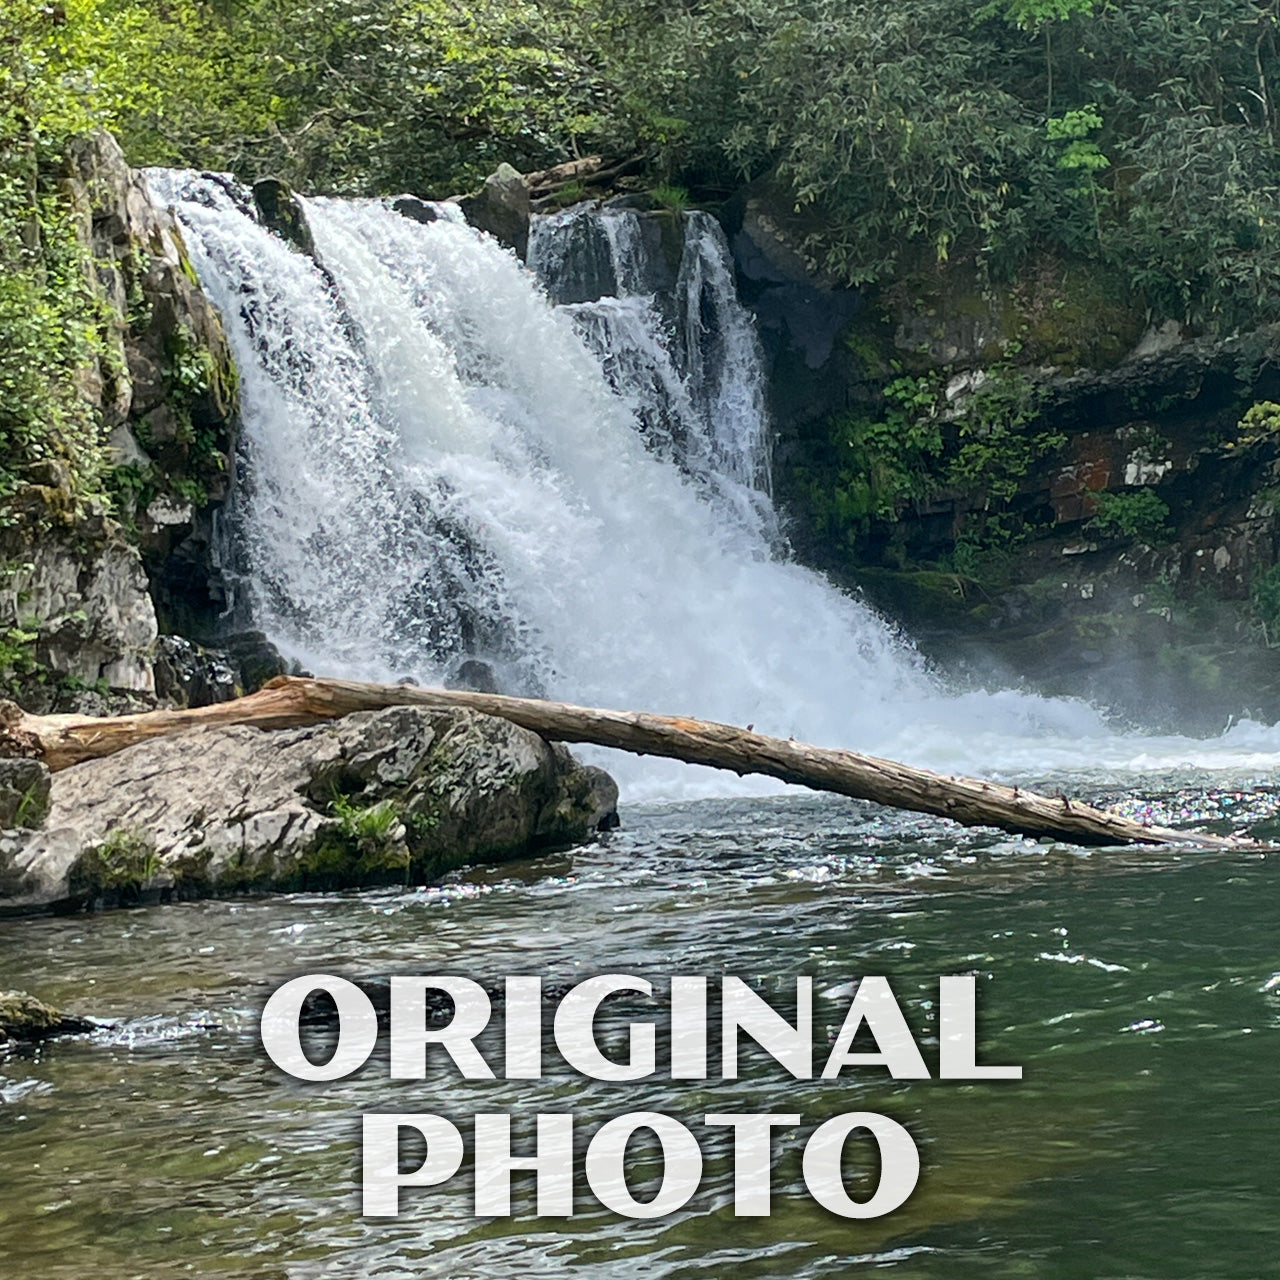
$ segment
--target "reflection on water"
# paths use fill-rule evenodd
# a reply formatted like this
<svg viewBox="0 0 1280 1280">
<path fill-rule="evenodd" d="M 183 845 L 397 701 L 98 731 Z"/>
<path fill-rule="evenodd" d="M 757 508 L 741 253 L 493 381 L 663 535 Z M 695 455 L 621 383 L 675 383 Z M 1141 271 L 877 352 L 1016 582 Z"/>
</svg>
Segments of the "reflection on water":
<svg viewBox="0 0 1280 1280">
<path fill-rule="evenodd" d="M 978 833 L 829 798 L 793 796 L 629 810 L 624 829 L 588 849 L 460 875 L 440 889 L 215 902 L 57 919 L 0 922 L 0 982 L 113 1023 L 94 1037 L 0 1060 L 0 1272 L 21 1277 L 449 1277 L 833 1277 L 884 1271 L 906 1278 L 1124 1277 L 1128 1280 L 1257 1280 L 1280 1254 L 1274 1175 L 1280 1125 L 1274 1090 L 1280 1046 L 1280 930 L 1275 860 L 1265 855 L 1083 850 Z M 310 1087 L 280 1076 L 256 1043 L 256 1012 L 275 985 L 301 972 L 460 972 L 486 981 L 526 972 L 565 982 L 607 969 L 661 979 L 673 972 L 736 973 L 779 993 L 803 972 L 824 992 L 866 972 L 887 973 L 930 1058 L 938 974 L 978 971 L 983 1060 L 1024 1065 L 1022 1083 L 887 1082 L 870 1070 L 833 1082 L 795 1082 L 758 1056 L 740 1081 L 600 1083 L 573 1075 L 550 1054 L 542 1081 L 390 1083 L 383 1058 L 349 1080 Z M 582 1140 L 608 1117 L 640 1108 L 670 1112 L 707 1138 L 704 1186 L 683 1212 L 654 1222 L 624 1221 L 598 1208 L 583 1185 L 572 1221 L 532 1219 L 532 1178 L 515 1178 L 516 1219 L 473 1219 L 467 1180 L 408 1194 L 398 1221 L 360 1219 L 357 1184 L 359 1114 L 368 1110 L 438 1111 L 466 1123 L 476 1111 L 574 1111 Z M 779 1143 L 771 1218 L 735 1221 L 727 1133 L 700 1128 L 705 1111 L 800 1110 L 808 1127 L 844 1110 L 879 1109 L 907 1124 L 920 1145 L 926 1173 L 908 1206 L 878 1222 L 848 1223 L 815 1207 L 803 1190 L 796 1137 Z M 1125 801 L 1135 812 L 1276 836 L 1280 799 L 1257 782 L 1177 778 L 1125 791 L 1099 778 L 1093 798 Z M 833 1033 L 846 1005 L 819 999 L 818 1023 L 829 1005 Z M 641 1151 L 636 1178 L 657 1169 Z"/>
</svg>

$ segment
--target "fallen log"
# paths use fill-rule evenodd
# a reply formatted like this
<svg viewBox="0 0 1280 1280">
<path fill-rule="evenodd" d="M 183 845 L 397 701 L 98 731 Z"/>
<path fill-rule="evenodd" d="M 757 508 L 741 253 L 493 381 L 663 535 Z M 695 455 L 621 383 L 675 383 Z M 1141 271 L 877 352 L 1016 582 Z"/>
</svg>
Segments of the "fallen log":
<svg viewBox="0 0 1280 1280">
<path fill-rule="evenodd" d="M 9 703 L 0 707 L 0 754 L 41 757 L 52 771 L 113 753 L 150 738 L 202 727 L 242 724 L 271 729 L 303 726 L 357 712 L 401 705 L 466 708 L 512 721 L 551 740 L 597 745 L 776 779 L 902 809 L 942 816 L 970 826 L 994 826 L 1019 835 L 1048 836 L 1086 845 L 1166 844 L 1236 847 L 1231 839 L 1152 826 L 1062 797 L 1050 797 L 978 779 L 941 774 L 881 758 L 771 737 L 729 725 L 680 717 L 579 707 L 568 704 L 493 694 L 325 679 L 281 676 L 245 698 L 190 710 L 166 710 L 116 717 L 34 716 Z"/>
<path fill-rule="evenodd" d="M 545 170 L 530 172 L 523 175 L 525 184 L 533 194 L 541 194 L 598 172 L 604 168 L 605 162 L 601 155 L 596 154 L 561 163 Z"/>
</svg>

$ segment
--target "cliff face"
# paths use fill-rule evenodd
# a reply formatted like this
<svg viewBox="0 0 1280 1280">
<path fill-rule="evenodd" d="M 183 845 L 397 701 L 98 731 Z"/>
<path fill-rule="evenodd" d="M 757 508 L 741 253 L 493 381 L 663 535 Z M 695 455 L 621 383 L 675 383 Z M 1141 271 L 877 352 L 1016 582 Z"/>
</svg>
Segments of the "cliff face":
<svg viewBox="0 0 1280 1280">
<path fill-rule="evenodd" d="M 805 269 L 804 228 L 764 189 L 741 193 L 727 215 L 745 295 L 756 311 L 770 367 L 771 404 L 779 432 L 774 473 L 796 550 L 903 621 L 929 654 L 967 664 L 977 678 L 1022 676 L 1051 693 L 1083 692 L 1138 718 L 1220 725 L 1222 717 L 1245 708 L 1280 713 L 1280 661 L 1269 645 L 1280 633 L 1280 531 L 1276 513 L 1280 482 L 1280 333 L 1273 327 L 1224 339 L 1196 336 L 1174 322 L 1152 323 L 1109 281 L 1066 263 L 1046 261 L 1017 281 L 993 285 L 964 264 L 931 264 L 880 295 L 839 289 Z"/>
<path fill-rule="evenodd" d="M 41 175 L 42 195 L 72 222 L 91 301 L 82 322 L 94 331 L 89 356 L 74 372 L 75 392 L 88 407 L 94 438 L 84 446 L 99 452 L 109 501 L 75 494 L 71 470 L 53 448 L 25 470 L 5 505 L 0 554 L 6 573 L 0 604 L 7 691 L 33 710 L 100 707 L 111 694 L 146 701 L 156 693 L 154 663 L 160 630 L 199 631 L 219 610 L 219 585 L 212 547 L 214 514 L 230 482 L 236 420 L 236 375 L 220 321 L 201 291 L 172 216 L 152 204 L 141 177 L 130 169 L 112 136 L 101 132 L 74 143 L 60 172 Z"/>
</svg>

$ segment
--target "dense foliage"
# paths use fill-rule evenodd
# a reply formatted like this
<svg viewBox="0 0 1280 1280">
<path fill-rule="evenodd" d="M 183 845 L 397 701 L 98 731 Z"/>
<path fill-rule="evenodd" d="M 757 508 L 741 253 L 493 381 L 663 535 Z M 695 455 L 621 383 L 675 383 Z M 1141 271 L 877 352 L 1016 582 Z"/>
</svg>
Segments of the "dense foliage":
<svg viewBox="0 0 1280 1280">
<path fill-rule="evenodd" d="M 97 0 L 70 0 L 55 6 L 32 0 L 8 0 L 0 14 L 0 499 L 9 494 L 21 478 L 33 478 L 32 467 L 47 464 L 33 477 L 57 481 L 71 502 L 100 491 L 104 464 L 98 424 L 78 385 L 79 375 L 99 356 L 105 354 L 99 300 L 92 286 L 93 265 L 75 228 L 74 215 L 58 188 L 59 161 L 68 139 L 93 127 L 113 123 L 140 106 L 147 90 L 126 65 L 131 48 L 146 26 L 141 12 L 107 18 Z"/>
<path fill-rule="evenodd" d="M 88 267 L 55 197 L 58 154 L 69 135 L 98 123 L 117 129 L 133 162 L 228 168 L 249 179 L 270 171 L 310 190 L 447 192 L 470 185 L 504 159 L 528 170 L 592 150 L 644 159 L 650 184 L 671 200 L 710 199 L 757 180 L 791 211 L 815 267 L 848 284 L 886 285 L 941 262 L 961 263 L 976 281 L 1006 282 L 1046 255 L 1098 270 L 1141 309 L 1222 333 L 1280 317 L 1279 0 L 844 0 L 476 0 L 9 0 L 0 21 L 0 487 L 51 451 L 92 470 L 93 449 L 75 447 L 92 429 L 73 384 L 95 341 Z M 834 424 L 846 465 L 839 485 L 823 484 L 845 523 L 884 517 L 938 486 L 981 484 L 1001 503 L 1020 472 L 1016 449 L 1042 451 L 1050 442 L 1020 429 L 1034 417 L 1016 380 L 1004 406 L 998 379 L 944 441 L 919 391 L 889 372 L 883 412 L 849 413 Z"/>
<path fill-rule="evenodd" d="M 984 353 L 986 381 L 953 402 L 945 374 L 852 327 L 842 338 L 866 379 L 780 470 L 782 496 L 801 508 L 830 556 L 850 562 L 908 563 L 900 516 L 957 495 L 982 498 L 957 517 L 946 567 L 966 575 L 1034 530 L 1024 481 L 1065 443 L 1064 425 L 1047 420 L 1033 366 L 1104 364 L 1119 357 L 1148 322 L 1171 318 L 1218 336 L 1280 319 L 1280 0 L 468 0 L 5 0 L 0 6 L 0 526 L 15 518 L 9 498 L 23 483 L 41 485 L 72 523 L 88 502 L 114 503 L 122 519 L 148 491 L 150 473 L 111 464 L 89 390 L 119 350 L 119 318 L 105 313 L 81 219 L 62 187 L 62 158 L 70 139 L 98 126 L 115 130 L 133 163 L 227 169 L 248 180 L 272 173 L 310 192 L 447 194 L 467 189 L 505 160 L 527 171 L 593 152 L 641 162 L 642 179 L 662 208 L 715 202 L 752 183 L 820 275 L 880 294 L 888 309 L 923 311 L 957 282 L 984 306 L 1041 280 L 996 354 Z M 1090 534 L 1157 545 L 1174 534 L 1164 499 L 1146 489 L 1097 496 Z M 1254 583 L 1254 604 L 1273 641 L 1280 632 L 1280 571 Z M 0 672 L 28 670 L 34 631 L 0 634 Z M 1276 432 L 1277 406 L 1267 401 L 1245 417 L 1239 444 Z M 182 477 L 173 490 L 199 505 L 206 497 L 198 479 Z M 1114 351 L 1086 345 L 1107 329 Z M 1102 323 L 1109 306 L 1134 327 Z"/>
<path fill-rule="evenodd" d="M 472 182 L 503 158 L 528 169 L 592 149 L 645 154 L 654 177 L 706 194 L 770 175 L 798 208 L 812 212 L 808 249 L 820 266 L 849 283 L 882 280 L 923 259 L 967 257 L 998 277 L 1011 277 L 1030 251 L 1047 247 L 1116 265 L 1158 312 L 1227 328 L 1275 311 L 1280 285 L 1276 167 L 1279 0 L 869 0 L 647 0 L 621 5 L 589 0 L 145 0 L 16 1 L 5 6 L 3 111 L 36 94 L 43 142 L 73 119 L 99 118 L 118 124 L 135 161 L 229 168 L 251 177 L 270 171 L 311 189 L 443 192 Z"/>
<path fill-rule="evenodd" d="M 609 4 L 596 0 L 267 0 L 19 0 L 6 6 L 2 98 L 38 94 L 43 140 L 77 117 L 117 122 L 136 161 L 229 168 L 251 177 L 270 171 L 312 189 L 446 191 L 472 182 L 502 159 L 533 168 L 591 149 L 645 154 L 654 176 L 707 195 L 768 174 L 811 220 L 808 249 L 820 266 L 850 283 L 882 280 L 923 259 L 970 258 L 998 277 L 1011 277 L 1030 251 L 1046 247 L 1114 264 L 1159 312 L 1227 328 L 1275 311 L 1280 285 L 1280 200 L 1276 185 L 1278 0 L 862 0 L 695 0 Z"/>
<path fill-rule="evenodd" d="M 641 83 L 661 86 L 648 102 L 690 122 L 680 141 L 689 159 L 749 176 L 777 171 L 797 203 L 819 213 L 810 248 L 821 264 L 850 282 L 884 279 L 911 257 L 969 255 L 999 276 L 1010 277 L 1034 247 L 1047 245 L 1114 264 L 1165 314 L 1229 326 L 1254 320 L 1258 306 L 1275 314 L 1280 266 L 1280 210 L 1276 182 L 1277 4 L 1254 0 L 1012 0 L 977 6 L 962 0 L 905 0 L 850 4 L 840 0 L 708 0 L 655 25 L 635 69 Z"/>
</svg>

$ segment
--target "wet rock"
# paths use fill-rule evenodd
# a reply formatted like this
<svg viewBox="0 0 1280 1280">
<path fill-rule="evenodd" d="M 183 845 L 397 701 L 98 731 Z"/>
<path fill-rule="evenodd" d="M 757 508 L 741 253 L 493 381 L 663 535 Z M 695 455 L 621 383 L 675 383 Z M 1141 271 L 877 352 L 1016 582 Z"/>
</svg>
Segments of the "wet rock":
<svg viewBox="0 0 1280 1280">
<path fill-rule="evenodd" d="M 0 1047 L 9 1042 L 34 1042 L 64 1035 L 84 1034 L 93 1030 L 95 1024 L 85 1019 L 67 1014 L 23 992 L 17 991 L 0 992 Z"/>
<path fill-rule="evenodd" d="M 177 635 L 160 636 L 156 644 L 155 669 L 157 697 L 175 706 L 192 708 L 224 702 L 256 691 L 270 679 L 283 674 L 297 674 L 261 632 L 249 631 L 227 637 L 216 647 L 204 646 Z"/>
<path fill-rule="evenodd" d="M 495 861 L 581 840 L 616 821 L 617 787 L 603 771 L 578 765 L 568 752 L 509 722 L 467 711 L 401 707 L 353 715 L 325 725 L 273 732 L 242 726 L 209 729 L 146 742 L 102 760 L 87 762 L 53 775 L 51 811 L 41 832 L 0 837 L 0 910 L 19 911 L 62 905 L 147 901 L 251 889 L 304 889 L 421 881 L 468 861 Z"/>
<path fill-rule="evenodd" d="M 456 671 L 445 681 L 444 687 L 448 689 L 461 690 L 496 694 L 501 692 L 495 671 L 489 663 L 474 659 L 468 659 L 460 664 Z"/>
<path fill-rule="evenodd" d="M 278 650 L 261 631 L 251 630 L 236 633 L 219 639 L 219 647 L 237 671 L 240 690 L 246 694 L 254 692 L 274 677 L 287 674 L 301 675 L 303 671 L 285 660 Z"/>
<path fill-rule="evenodd" d="M 425 224 L 439 220 L 440 214 L 436 207 L 432 204 L 415 197 L 406 195 L 398 198 L 391 203 L 393 210 L 403 216 L 417 222 Z"/>
<path fill-rule="evenodd" d="M 157 697 L 177 707 L 198 707 L 228 701 L 239 695 L 237 672 L 221 652 L 207 649 L 180 636 L 166 635 L 157 639 L 154 663 Z"/>
<path fill-rule="evenodd" d="M 314 256 L 315 249 L 314 239 L 301 204 L 288 184 L 278 178 L 265 178 L 253 184 L 253 197 L 263 223 L 307 256 Z"/>
<path fill-rule="evenodd" d="M 501 243 L 514 250 L 522 260 L 526 257 L 529 237 L 530 203 L 529 191 L 521 174 L 504 162 L 487 180 L 479 192 L 460 198 L 459 203 L 469 224 L 492 235 Z"/>
<path fill-rule="evenodd" d="M 0 828 L 36 828 L 42 823 L 48 811 L 50 800 L 50 777 L 48 769 L 37 759 L 0 759 Z"/>
</svg>

